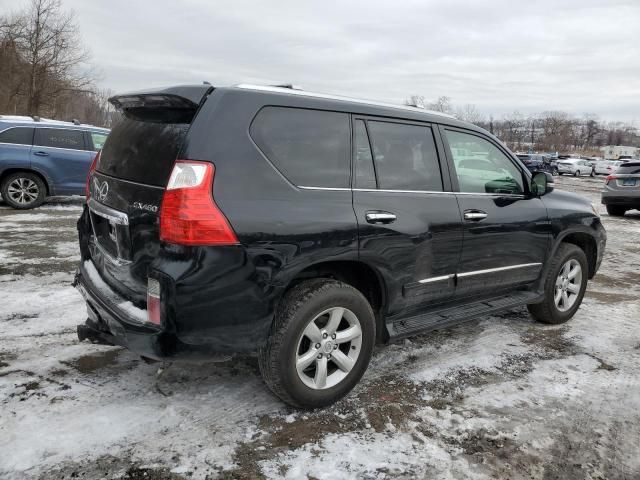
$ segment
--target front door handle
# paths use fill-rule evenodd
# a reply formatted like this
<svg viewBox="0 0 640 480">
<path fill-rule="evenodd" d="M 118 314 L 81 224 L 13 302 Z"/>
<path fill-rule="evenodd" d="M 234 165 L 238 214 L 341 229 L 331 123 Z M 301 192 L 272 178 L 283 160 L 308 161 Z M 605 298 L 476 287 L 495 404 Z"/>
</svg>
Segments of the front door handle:
<svg viewBox="0 0 640 480">
<path fill-rule="evenodd" d="M 465 210 L 463 216 L 465 220 L 474 221 L 479 221 L 485 219 L 489 215 L 485 212 L 480 210 Z"/>
<path fill-rule="evenodd" d="M 367 222 L 373 224 L 388 224 L 394 222 L 396 219 L 396 215 L 389 212 L 379 211 L 367 211 L 365 217 Z"/>
<path fill-rule="evenodd" d="M 41 156 L 47 156 L 50 154 L 44 151 L 36 151 L 35 150 L 34 155 Z"/>
</svg>

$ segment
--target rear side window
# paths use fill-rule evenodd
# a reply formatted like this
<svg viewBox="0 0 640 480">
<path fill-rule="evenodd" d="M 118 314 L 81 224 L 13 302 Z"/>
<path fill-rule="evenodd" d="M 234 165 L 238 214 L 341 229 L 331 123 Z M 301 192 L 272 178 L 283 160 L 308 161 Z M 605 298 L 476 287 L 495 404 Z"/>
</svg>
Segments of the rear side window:
<svg viewBox="0 0 640 480">
<path fill-rule="evenodd" d="M 31 145 L 33 138 L 33 128 L 25 127 L 13 127 L 15 128 L 10 128 L 0 133 L 0 143 Z"/>
<path fill-rule="evenodd" d="M 640 162 L 630 162 L 628 163 L 618 163 L 618 165 L 620 165 L 617 170 L 616 173 L 621 174 L 640 174 Z M 614 165 L 615 167 L 615 162 Z"/>
<path fill-rule="evenodd" d="M 91 141 L 93 146 L 93 150 L 97 151 L 102 149 L 107 137 L 107 135 L 102 133 L 94 132 L 90 132 Z"/>
<path fill-rule="evenodd" d="M 289 181 L 299 186 L 338 188 L 345 188 L 349 186 L 350 133 L 348 115 L 343 113 L 280 107 L 265 107 L 258 114 L 251 125 L 250 132 L 253 139 L 262 152 Z"/>
<path fill-rule="evenodd" d="M 82 131 L 78 130 L 57 129 L 47 128 L 38 128 L 36 131 L 34 144 L 38 146 L 80 150 L 84 150 L 85 148 L 84 136 Z"/>
<path fill-rule="evenodd" d="M 379 189 L 430 191 L 442 191 L 443 187 L 441 174 L 432 130 L 428 127 L 404 124 L 375 121 L 368 121 L 367 123 L 373 147 Z"/>
</svg>

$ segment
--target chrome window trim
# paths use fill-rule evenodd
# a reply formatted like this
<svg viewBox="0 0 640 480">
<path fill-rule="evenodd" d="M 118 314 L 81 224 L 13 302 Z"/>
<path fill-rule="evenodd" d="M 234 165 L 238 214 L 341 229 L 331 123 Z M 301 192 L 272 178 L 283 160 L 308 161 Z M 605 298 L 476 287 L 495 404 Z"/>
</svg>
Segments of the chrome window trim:
<svg viewBox="0 0 640 480">
<path fill-rule="evenodd" d="M 297 188 L 305 190 L 310 190 L 331 191 L 349 191 L 352 189 L 345 187 L 324 187 L 302 186 L 297 186 Z"/>
<path fill-rule="evenodd" d="M 343 96 L 313 92 L 301 90 L 280 87 L 248 84 L 237 84 L 235 88 L 285 94 L 299 96 L 342 101 L 373 106 L 377 106 L 396 109 L 400 110 L 411 111 L 415 113 L 423 113 L 435 115 L 451 119 L 456 119 L 453 115 L 446 114 L 441 112 L 429 110 L 417 107 L 399 105 L 371 100 L 361 99 Z"/>
<path fill-rule="evenodd" d="M 530 267 L 543 265 L 539 262 L 534 262 L 536 263 L 531 263 L 514 265 L 481 270 L 459 273 L 456 275 L 459 277 L 466 277 L 479 275 L 493 273 L 497 272 Z"/>
<path fill-rule="evenodd" d="M 443 191 L 433 191 L 411 190 L 374 189 L 353 188 L 353 189 L 341 187 L 324 187 L 302 186 L 297 186 L 297 188 L 305 190 L 332 191 L 347 191 L 370 192 L 400 193 L 417 194 L 435 194 L 458 195 L 472 195 L 483 196 L 500 197 L 521 198 L 525 198 L 525 195 L 519 194 L 480 193 L 459 192 Z"/>
</svg>

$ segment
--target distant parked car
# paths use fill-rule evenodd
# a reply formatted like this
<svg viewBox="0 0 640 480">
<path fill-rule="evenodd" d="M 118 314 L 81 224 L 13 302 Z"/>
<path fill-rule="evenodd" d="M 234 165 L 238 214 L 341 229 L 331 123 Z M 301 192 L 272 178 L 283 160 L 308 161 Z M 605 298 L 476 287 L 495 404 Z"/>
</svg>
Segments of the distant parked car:
<svg viewBox="0 0 640 480">
<path fill-rule="evenodd" d="M 608 214 L 614 216 L 621 216 L 625 214 L 627 210 L 634 209 L 640 209 L 640 161 L 634 161 L 621 164 L 614 174 L 607 176 L 602 193 L 602 202 L 606 207 Z"/>
<path fill-rule="evenodd" d="M 0 192 L 4 201 L 10 206 L 17 209 L 29 209 L 41 205 L 47 196 L 84 195 L 87 175 L 92 161 L 97 151 L 101 149 L 110 130 L 74 122 L 67 122 L 20 116 L 0 116 Z"/>
<path fill-rule="evenodd" d="M 587 160 L 580 159 L 576 158 L 567 158 L 558 161 L 558 171 L 560 175 L 566 174 L 570 174 L 575 176 L 579 176 L 586 175 L 594 176 L 594 169 Z"/>
<path fill-rule="evenodd" d="M 615 172 L 617 168 L 625 162 L 619 161 L 602 160 L 596 163 L 595 172 L 596 175 L 608 175 Z"/>
<path fill-rule="evenodd" d="M 543 171 L 552 173 L 551 161 L 547 159 L 545 155 L 539 154 L 517 154 L 518 157 L 523 163 L 527 168 L 530 172 Z"/>
</svg>

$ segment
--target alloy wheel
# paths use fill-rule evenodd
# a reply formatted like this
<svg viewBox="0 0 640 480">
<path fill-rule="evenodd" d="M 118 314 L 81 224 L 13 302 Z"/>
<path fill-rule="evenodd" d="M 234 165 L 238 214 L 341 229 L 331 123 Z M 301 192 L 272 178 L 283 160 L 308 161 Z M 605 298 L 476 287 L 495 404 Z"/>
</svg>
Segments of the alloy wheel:
<svg viewBox="0 0 640 480">
<path fill-rule="evenodd" d="M 354 367 L 360 354 L 362 343 L 362 328 L 356 315 L 348 309 L 341 307 L 332 307 L 322 312 L 312 319 L 305 328 L 297 344 L 296 357 L 296 370 L 301 381 L 308 387 L 315 390 L 331 388 L 341 382 Z"/>
<path fill-rule="evenodd" d="M 582 281 L 582 269 L 580 263 L 575 259 L 569 259 L 561 268 L 556 280 L 555 285 L 554 303 L 557 309 L 562 312 L 565 312 L 572 308 L 578 298 Z"/>
<path fill-rule="evenodd" d="M 7 189 L 8 196 L 15 202 L 21 205 L 27 205 L 36 201 L 40 193 L 38 185 L 32 179 L 19 177 L 14 179 L 8 186 Z"/>
</svg>

